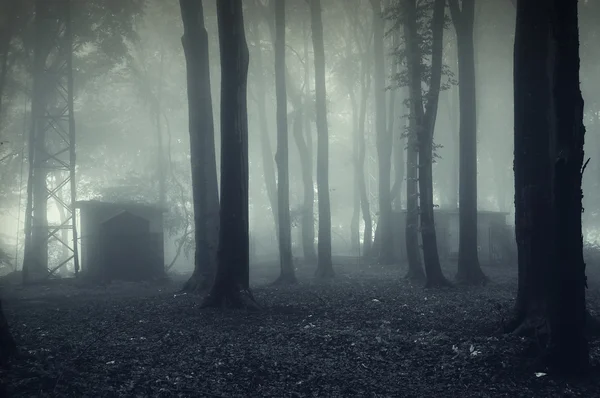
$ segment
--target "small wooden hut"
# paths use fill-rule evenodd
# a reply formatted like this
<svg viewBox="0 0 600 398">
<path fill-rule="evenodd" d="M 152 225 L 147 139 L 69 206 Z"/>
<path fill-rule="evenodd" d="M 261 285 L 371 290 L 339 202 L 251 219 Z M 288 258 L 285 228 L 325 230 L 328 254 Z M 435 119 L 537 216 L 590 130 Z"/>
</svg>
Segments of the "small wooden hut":
<svg viewBox="0 0 600 398">
<path fill-rule="evenodd" d="M 163 210 L 153 206 L 135 203 L 112 203 L 97 201 L 78 201 L 75 207 L 79 209 L 80 229 L 80 261 L 82 275 L 90 280 L 105 281 L 119 280 L 136 281 L 154 279 L 164 276 L 164 259 Z"/>
</svg>

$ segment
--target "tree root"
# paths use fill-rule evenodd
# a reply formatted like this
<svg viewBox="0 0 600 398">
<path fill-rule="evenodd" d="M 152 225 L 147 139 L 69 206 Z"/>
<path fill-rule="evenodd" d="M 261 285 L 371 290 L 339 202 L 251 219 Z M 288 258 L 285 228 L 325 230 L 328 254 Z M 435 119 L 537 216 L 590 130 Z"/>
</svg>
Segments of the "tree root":
<svg viewBox="0 0 600 398">
<path fill-rule="evenodd" d="M 260 310 L 260 307 L 253 297 L 253 296 L 250 290 L 228 290 L 228 291 L 217 293 L 213 291 L 205 297 L 200 307 L 201 308 L 210 308 L 233 309 L 239 309 L 251 311 L 256 311 Z"/>
<path fill-rule="evenodd" d="M 418 270 L 413 269 L 409 268 L 404 278 L 414 283 L 417 283 L 422 284 L 426 282 L 426 278 L 425 274 L 422 269 Z"/>
<path fill-rule="evenodd" d="M 427 278 L 424 288 L 450 288 L 455 286 L 447 279 L 443 276 L 439 276 L 441 277 L 431 278 Z"/>
<path fill-rule="evenodd" d="M 194 272 L 190 278 L 186 281 L 182 288 L 180 292 L 202 294 L 208 291 L 212 287 L 213 278 L 207 275 L 203 275 L 196 272 Z"/>
<path fill-rule="evenodd" d="M 335 277 L 335 272 L 334 272 L 332 267 L 317 267 L 317 269 L 315 273 L 315 277 L 319 279 L 331 279 Z"/>
<path fill-rule="evenodd" d="M 297 284 L 298 282 L 294 274 L 281 274 L 275 281 L 271 283 L 272 286 L 276 286 L 293 285 Z"/>
<path fill-rule="evenodd" d="M 483 272 L 479 267 L 474 269 L 470 269 L 465 272 L 461 272 L 459 267 L 459 271 L 456 276 L 456 280 L 459 285 L 468 286 L 485 286 L 490 280 Z"/>
</svg>

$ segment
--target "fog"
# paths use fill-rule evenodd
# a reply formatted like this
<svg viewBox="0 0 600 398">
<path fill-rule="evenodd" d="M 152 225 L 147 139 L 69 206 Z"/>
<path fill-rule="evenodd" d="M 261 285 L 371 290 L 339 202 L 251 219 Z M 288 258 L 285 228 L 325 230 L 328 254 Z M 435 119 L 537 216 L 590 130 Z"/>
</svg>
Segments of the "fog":
<svg viewBox="0 0 600 398">
<path fill-rule="evenodd" d="M 159 174 L 166 173 L 165 264 L 174 262 L 173 271 L 186 272 L 193 269 L 193 227 L 185 60 L 181 43 L 183 29 L 177 0 L 147 0 L 129 16 L 133 30 L 122 29 L 111 40 L 103 35 L 98 43 L 91 40 L 76 49 L 74 62 L 77 169 L 77 200 L 136 201 L 159 204 Z M 478 209 L 507 212 L 509 224 L 514 220 L 513 137 L 513 57 L 515 10 L 510 1 L 486 1 L 477 2 L 475 34 L 477 109 Z M 334 254 L 353 253 L 349 228 L 353 211 L 354 185 L 352 169 L 353 130 L 357 122 L 350 92 L 360 101 L 360 50 L 355 38 L 371 30 L 372 16 L 369 1 L 325 0 L 323 10 L 330 158 L 332 245 Z M 250 53 L 248 84 L 250 232 L 254 248 L 253 261 L 277 257 L 276 228 L 265 182 L 264 158 L 275 167 L 276 134 L 274 56 L 267 15 L 251 1 L 244 1 L 246 35 Z M 8 76 L 0 122 L 0 187 L 0 245 L 9 257 L 10 267 L 22 267 L 27 178 L 27 139 L 31 121 L 30 102 L 31 80 L 26 61 L 20 60 Z M 437 147 L 433 174 L 435 205 L 456 208 L 458 195 L 458 98 L 456 44 L 454 29 L 449 21 L 444 32 L 444 82 L 450 82 L 440 96 L 434 140 Z M 584 236 L 590 243 L 598 240 L 598 201 L 594 199 L 600 194 L 600 164 L 594 153 L 599 149 L 600 57 L 594 18 L 581 14 L 581 79 L 586 108 L 585 121 L 588 133 L 585 148 L 590 161 L 584 175 Z M 313 51 L 310 33 L 309 11 L 304 1 L 288 1 L 286 51 L 288 92 L 309 90 L 314 96 Z M 220 79 L 218 34 L 214 1 L 205 2 L 205 19 L 210 45 L 210 64 L 217 160 L 220 165 Z M 302 205 L 303 187 L 298 149 L 292 137 L 293 118 L 289 116 L 290 200 L 294 257 L 302 256 L 298 212 Z M 373 87 L 372 83 L 365 120 L 366 150 L 365 172 L 373 220 L 377 221 L 377 156 L 375 145 Z M 395 122 L 401 129 L 405 124 L 407 89 L 389 77 L 396 58 L 389 34 L 385 42 L 387 89 L 396 91 Z M 313 171 L 316 152 L 314 105 L 308 115 L 306 133 L 312 136 Z M 49 224 L 61 222 L 58 207 L 49 201 Z M 267 132 L 272 152 L 265 154 L 261 145 L 261 134 Z M 405 207 L 404 185 L 394 207 Z M 264 101 L 265 121 L 261 121 L 260 101 Z M 158 160 L 161 152 L 165 160 L 164 170 Z M 294 108 L 288 100 L 288 115 Z M 386 30 L 393 26 L 388 20 Z"/>
</svg>

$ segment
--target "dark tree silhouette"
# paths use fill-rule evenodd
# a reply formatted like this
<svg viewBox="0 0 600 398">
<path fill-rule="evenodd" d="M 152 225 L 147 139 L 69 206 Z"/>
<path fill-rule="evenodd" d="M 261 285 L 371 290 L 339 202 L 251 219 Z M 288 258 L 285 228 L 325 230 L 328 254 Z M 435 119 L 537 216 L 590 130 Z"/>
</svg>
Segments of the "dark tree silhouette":
<svg viewBox="0 0 600 398">
<path fill-rule="evenodd" d="M 321 4 L 321 0 L 310 0 L 311 23 L 314 54 L 315 76 L 316 108 L 317 143 L 317 181 L 319 220 L 318 229 L 318 264 L 315 276 L 322 278 L 329 278 L 334 276 L 332 263 L 331 234 L 331 220 L 329 186 L 329 169 L 328 130 L 326 100 L 325 67 L 325 58 Z"/>
<path fill-rule="evenodd" d="M 376 239 L 378 251 L 377 256 L 380 264 L 394 264 L 394 248 L 392 221 L 391 176 L 392 135 L 386 124 L 385 68 L 383 44 L 384 38 L 384 23 L 380 0 L 370 0 L 373 11 L 374 53 L 375 66 L 374 71 L 375 103 L 375 121 L 378 161 L 378 180 L 379 214 L 376 232 Z"/>
<path fill-rule="evenodd" d="M 219 211 L 219 201 L 215 153 L 213 113 L 210 82 L 208 36 L 204 23 L 202 3 L 194 0 L 179 0 L 184 30 L 182 42 L 186 59 L 189 114 L 190 151 L 192 183 L 192 192 L 194 211 L 195 245 L 194 272 L 183 288 L 187 291 L 203 291 L 209 288 L 213 281 L 216 268 L 216 258 L 218 241 Z"/>
<path fill-rule="evenodd" d="M 457 280 L 462 283 L 469 284 L 477 284 L 484 283 L 487 279 L 481 269 L 478 256 L 477 213 L 477 147 L 475 57 L 473 37 L 475 0 L 461 0 L 462 8 L 459 4 L 459 0 L 448 0 L 449 7 L 457 38 L 459 92 L 460 114 L 459 145 L 459 248 Z"/>
<path fill-rule="evenodd" d="M 424 262 L 427 280 L 426 287 L 446 286 L 450 284 L 443 274 L 440 265 L 435 227 L 433 205 L 433 180 L 432 176 L 433 146 L 433 134 L 435 125 L 441 81 L 443 36 L 445 9 L 445 0 L 435 0 L 431 25 L 432 41 L 431 74 L 425 105 L 423 101 L 423 96 L 421 92 L 421 84 L 423 76 L 421 60 L 420 37 L 417 26 L 417 8 L 415 0 L 405 0 L 406 23 L 405 34 L 407 52 L 407 64 L 409 79 L 411 110 L 411 118 L 414 118 L 414 126 L 417 130 L 419 175 L 420 222 Z"/>
<path fill-rule="evenodd" d="M 517 333 L 525 333 L 536 327 L 540 321 L 547 326 L 549 337 L 545 358 L 548 364 L 563 372 L 576 373 L 586 369 L 589 364 L 589 348 L 585 337 L 586 317 L 585 289 L 586 281 L 581 224 L 582 198 L 583 149 L 585 130 L 583 123 L 583 101 L 579 86 L 579 55 L 577 2 L 547 1 L 517 1 L 517 17 L 514 58 L 514 98 L 515 120 L 514 144 L 515 196 L 515 224 L 518 252 L 519 281 L 514 320 L 508 325 L 507 330 Z"/>
<path fill-rule="evenodd" d="M 249 231 L 248 208 L 248 127 L 246 94 L 249 57 L 245 34 L 241 0 L 220 0 L 217 4 L 221 69 L 221 194 L 219 241 L 217 257 L 217 269 L 215 281 L 209 295 L 204 300 L 203 307 L 224 307 L 254 309 L 258 308 L 252 296 L 249 286 Z"/>
<path fill-rule="evenodd" d="M 278 177 L 277 182 L 278 206 L 279 248 L 281 273 L 276 283 L 295 283 L 296 281 L 292 260 L 290 212 L 289 207 L 289 170 L 287 106 L 286 81 L 285 42 L 285 0 L 279 0 L 274 3 L 275 13 L 275 35 L 274 39 L 275 61 L 275 78 L 277 111 L 277 150 L 275 158 L 277 166 Z"/>
</svg>

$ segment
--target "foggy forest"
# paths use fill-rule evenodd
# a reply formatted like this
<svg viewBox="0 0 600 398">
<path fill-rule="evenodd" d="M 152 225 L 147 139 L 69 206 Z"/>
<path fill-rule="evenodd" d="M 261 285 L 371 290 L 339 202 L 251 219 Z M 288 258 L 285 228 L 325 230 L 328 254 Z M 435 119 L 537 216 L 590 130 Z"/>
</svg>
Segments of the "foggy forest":
<svg viewBox="0 0 600 398">
<path fill-rule="evenodd" d="M 600 157 L 600 0 L 0 0 L 0 397 L 600 397 Z"/>
</svg>

